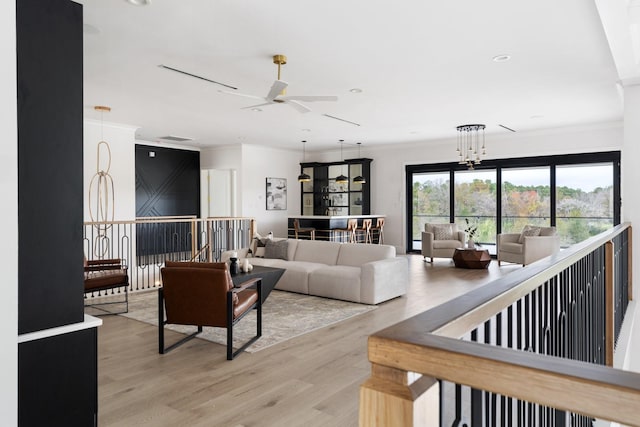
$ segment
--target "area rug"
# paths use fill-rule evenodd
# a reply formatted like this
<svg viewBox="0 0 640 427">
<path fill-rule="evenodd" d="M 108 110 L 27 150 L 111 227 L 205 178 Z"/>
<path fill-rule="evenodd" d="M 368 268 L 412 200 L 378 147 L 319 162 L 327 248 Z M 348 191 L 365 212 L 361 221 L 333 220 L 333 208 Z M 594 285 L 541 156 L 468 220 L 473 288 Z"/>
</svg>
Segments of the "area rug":
<svg viewBox="0 0 640 427">
<path fill-rule="evenodd" d="M 371 305 L 367 305 L 283 291 L 273 290 L 263 305 L 262 322 L 263 336 L 247 349 L 248 352 L 256 352 L 293 338 L 373 310 L 378 307 Z M 137 320 L 158 326 L 157 292 L 141 292 L 130 295 L 129 312 L 121 315 Z M 255 335 L 255 310 L 238 323 L 234 328 L 234 343 L 241 345 Z M 199 338 L 226 345 L 226 329 L 209 327 L 204 327 L 204 331 L 197 336 Z M 179 325 L 167 325 L 167 329 L 186 334 L 194 332 L 196 328 Z"/>
</svg>

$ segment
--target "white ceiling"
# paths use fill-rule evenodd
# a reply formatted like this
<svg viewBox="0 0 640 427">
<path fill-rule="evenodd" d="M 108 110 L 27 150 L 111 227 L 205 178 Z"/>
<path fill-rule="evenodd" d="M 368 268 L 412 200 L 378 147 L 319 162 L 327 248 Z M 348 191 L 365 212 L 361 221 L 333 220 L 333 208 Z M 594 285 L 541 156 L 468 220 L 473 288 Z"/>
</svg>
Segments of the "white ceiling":
<svg viewBox="0 0 640 427">
<path fill-rule="evenodd" d="M 244 143 L 299 149 L 301 140 L 308 140 L 307 150 L 335 149 L 337 139 L 371 145 L 454 137 L 457 124 L 486 123 L 488 133 L 508 133 L 499 124 L 519 131 L 622 120 L 622 102 L 616 86 L 618 75 L 594 0 L 540 0 L 536 1 L 490 0 L 424 1 L 338 0 L 153 0 L 149 6 L 137 7 L 124 0 L 84 0 L 84 84 L 85 118 L 101 119 L 92 106 L 105 104 L 113 109 L 103 120 L 139 126 L 137 138 L 152 141 L 167 135 L 194 138 L 189 144 L 199 147 Z M 240 109 L 258 102 L 252 99 L 220 93 L 224 87 L 157 67 L 162 64 L 237 87 L 240 93 L 265 96 L 276 78 L 277 67 L 272 61 L 273 54 L 286 54 L 289 62 L 282 68 L 282 80 L 289 82 L 288 95 L 337 95 L 339 101 L 306 103 L 314 112 L 302 114 L 285 104 L 265 106 L 261 112 Z M 505 54 L 512 56 L 509 62 L 493 62 L 492 57 Z M 361 124 L 357 126 L 322 116 L 328 114 Z M 363 93 L 351 93 L 351 88 L 361 88 Z"/>
</svg>

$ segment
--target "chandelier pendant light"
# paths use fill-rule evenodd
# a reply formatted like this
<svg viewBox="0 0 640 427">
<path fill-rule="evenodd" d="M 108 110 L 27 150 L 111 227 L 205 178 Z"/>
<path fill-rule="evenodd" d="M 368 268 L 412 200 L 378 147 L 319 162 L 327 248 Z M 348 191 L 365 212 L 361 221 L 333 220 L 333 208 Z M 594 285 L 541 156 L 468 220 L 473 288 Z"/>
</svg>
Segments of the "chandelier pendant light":
<svg viewBox="0 0 640 427">
<path fill-rule="evenodd" d="M 345 184 L 349 182 L 349 178 L 342 173 L 343 164 L 341 167 L 341 173 L 340 175 L 336 177 L 335 182 L 341 184 Z M 341 162 L 343 162 L 344 161 L 343 156 L 343 148 L 344 140 L 339 140 L 341 153 Z"/>
<path fill-rule="evenodd" d="M 366 183 L 366 179 L 361 175 L 357 175 L 353 180 L 354 183 L 357 184 L 364 184 Z M 362 143 L 360 142 L 357 143 L 358 147 L 358 158 L 361 158 L 360 149 Z"/>
<path fill-rule="evenodd" d="M 311 181 L 311 177 L 303 171 L 298 177 L 298 180 L 300 183 L 309 182 Z M 302 141 L 303 147 L 303 163 L 305 162 L 306 156 L 306 151 L 305 147 L 307 142 L 308 141 L 304 140 Z"/>
<path fill-rule="evenodd" d="M 474 169 L 474 165 L 477 165 L 481 163 L 481 156 L 486 156 L 485 141 L 485 124 L 467 124 L 465 125 L 461 125 L 456 128 L 458 132 L 457 139 L 457 151 L 459 159 L 458 164 L 466 164 L 469 169 Z"/>
</svg>

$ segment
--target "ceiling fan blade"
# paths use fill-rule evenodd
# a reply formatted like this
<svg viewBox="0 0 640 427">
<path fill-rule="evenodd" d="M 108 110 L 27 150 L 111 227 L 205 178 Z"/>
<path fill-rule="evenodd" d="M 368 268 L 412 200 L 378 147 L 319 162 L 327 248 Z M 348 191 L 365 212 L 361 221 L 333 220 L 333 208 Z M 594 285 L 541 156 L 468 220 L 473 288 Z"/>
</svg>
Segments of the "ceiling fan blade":
<svg viewBox="0 0 640 427">
<path fill-rule="evenodd" d="M 242 93 L 229 91 L 219 90 L 218 92 L 226 94 L 228 94 L 243 97 L 255 99 L 264 100 L 264 98 L 262 97 L 248 94 L 244 94 Z"/>
<path fill-rule="evenodd" d="M 268 101 L 273 101 L 288 85 L 289 84 L 285 82 L 280 80 L 275 80 L 270 90 L 265 99 Z"/>
<path fill-rule="evenodd" d="M 279 98 L 287 101 L 291 100 L 308 102 L 321 101 L 337 101 L 339 97 L 335 96 L 283 96 Z"/>
<path fill-rule="evenodd" d="M 296 109 L 298 112 L 303 113 L 307 113 L 313 111 L 308 107 L 306 106 L 301 103 L 294 100 L 287 100 L 285 103 Z"/>
<path fill-rule="evenodd" d="M 258 108 L 264 106 L 276 104 L 273 102 L 265 102 L 267 103 L 256 104 L 258 105 L 253 105 L 245 107 L 240 108 L 242 109 L 249 109 Z M 261 97 L 260 99 L 262 99 Z"/>
</svg>

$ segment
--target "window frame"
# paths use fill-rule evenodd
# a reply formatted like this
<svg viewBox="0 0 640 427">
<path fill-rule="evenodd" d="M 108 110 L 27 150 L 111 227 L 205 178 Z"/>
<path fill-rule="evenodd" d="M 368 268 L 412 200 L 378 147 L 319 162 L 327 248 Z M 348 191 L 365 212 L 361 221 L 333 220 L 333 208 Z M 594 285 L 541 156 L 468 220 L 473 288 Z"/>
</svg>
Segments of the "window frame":
<svg viewBox="0 0 640 427">
<path fill-rule="evenodd" d="M 552 227 L 556 225 L 556 167 L 574 165 L 594 163 L 594 164 L 611 163 L 613 167 L 613 216 L 614 226 L 621 223 L 621 151 L 615 151 L 601 152 L 541 156 L 487 160 L 483 160 L 481 164 L 475 166 L 475 170 L 495 169 L 497 190 L 496 199 L 496 233 L 502 233 L 502 169 L 548 166 L 550 170 L 550 219 Z M 449 173 L 450 179 L 450 222 L 453 222 L 455 213 L 455 172 L 468 169 L 466 165 L 462 165 L 456 162 L 446 163 L 405 165 L 406 193 L 406 253 L 413 253 L 420 252 L 413 248 L 413 175 L 417 173 L 428 173 L 432 172 Z"/>
</svg>

